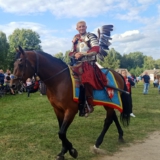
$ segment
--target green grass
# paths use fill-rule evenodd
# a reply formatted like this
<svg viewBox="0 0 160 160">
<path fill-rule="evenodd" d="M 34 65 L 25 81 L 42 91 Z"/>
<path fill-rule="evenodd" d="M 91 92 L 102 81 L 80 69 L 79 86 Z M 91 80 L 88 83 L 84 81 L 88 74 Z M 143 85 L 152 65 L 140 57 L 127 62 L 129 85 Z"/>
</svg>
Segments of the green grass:
<svg viewBox="0 0 160 160">
<path fill-rule="evenodd" d="M 26 94 L 13 96 L 7 95 L 0 99 L 0 160 L 48 160 L 53 159 L 60 152 L 61 148 L 61 142 L 58 137 L 58 125 L 56 117 L 52 107 L 49 102 L 46 96 L 41 96 L 37 93 L 32 95 L 28 98 Z M 148 95 L 143 95 L 142 92 L 143 88 L 142 84 L 138 84 L 137 87 L 132 89 L 133 105 L 133 111 L 137 118 L 131 118 L 130 127 L 123 127 L 124 133 L 125 144 L 119 144 L 117 140 L 118 140 L 118 135 L 117 130 L 113 122 L 107 133 L 101 146 L 101 148 L 107 151 L 107 154 L 112 154 L 119 150 L 122 147 L 127 146 L 131 143 L 135 143 L 137 141 L 145 139 L 151 132 L 155 131 L 160 130 L 160 113 L 159 102 L 160 96 L 158 93 L 158 89 L 150 86 L 149 93 Z M 93 146 L 102 129 L 105 116 L 105 112 L 103 107 L 96 107 L 94 112 L 87 118 L 82 118 L 77 115 L 75 119 L 69 129 L 67 134 L 68 138 L 72 143 L 79 153 L 78 160 L 89 160 L 97 156 L 90 152 L 90 146 Z M 65 157 L 68 160 L 74 159 L 67 153 Z M 119 117 L 119 113 L 117 110 L 117 114 Z"/>
</svg>

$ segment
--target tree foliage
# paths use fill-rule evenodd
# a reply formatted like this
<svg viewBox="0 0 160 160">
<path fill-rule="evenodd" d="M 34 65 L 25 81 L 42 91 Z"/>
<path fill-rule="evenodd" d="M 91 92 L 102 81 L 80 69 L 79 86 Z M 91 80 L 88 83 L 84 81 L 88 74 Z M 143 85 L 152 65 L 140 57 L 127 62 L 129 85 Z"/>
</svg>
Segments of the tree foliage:
<svg viewBox="0 0 160 160">
<path fill-rule="evenodd" d="M 66 63 L 67 64 L 71 63 L 70 62 L 69 53 L 71 52 L 69 50 L 64 53 L 66 54 L 64 54 L 61 52 L 57 53 L 54 55 L 55 57 L 60 59 Z"/>
<path fill-rule="evenodd" d="M 6 34 L 0 31 L 0 68 L 6 69 L 7 67 L 7 57 L 9 49 L 9 45 L 7 41 Z"/>
<path fill-rule="evenodd" d="M 155 61 L 155 68 L 160 69 L 160 59 L 156 60 Z"/>
<path fill-rule="evenodd" d="M 121 55 L 116 51 L 112 48 L 112 49 L 108 51 L 108 55 L 105 57 L 103 62 L 101 61 L 98 62 L 103 66 L 103 67 L 108 68 L 114 69 L 119 68 L 120 64 Z"/>
<path fill-rule="evenodd" d="M 64 62 L 68 64 L 70 63 L 70 59 L 69 56 L 70 50 L 69 50 L 65 52 L 64 58 Z"/>
<path fill-rule="evenodd" d="M 150 56 L 146 56 L 144 59 L 144 61 L 143 68 L 146 69 L 154 69 L 155 67 L 155 60 Z"/>
<path fill-rule="evenodd" d="M 62 52 L 58 52 L 60 53 L 57 53 L 53 56 L 55 57 L 62 60 L 63 61 L 64 61 L 64 57 Z"/>
<path fill-rule="evenodd" d="M 137 76 L 141 75 L 144 70 L 143 68 L 137 67 L 135 69 L 133 68 L 130 70 L 129 71 L 130 73 L 136 76 Z"/>
<path fill-rule="evenodd" d="M 12 68 L 14 60 L 15 54 L 15 48 L 19 46 L 19 45 L 25 49 L 30 50 L 41 50 L 40 42 L 41 44 L 41 42 L 39 34 L 35 32 L 30 29 L 15 29 L 12 35 L 9 36 L 10 53 L 9 53 L 8 57 L 10 68 Z"/>
<path fill-rule="evenodd" d="M 132 69 L 136 69 L 134 68 L 138 67 L 142 68 L 143 67 L 144 59 L 145 55 L 144 57 L 143 53 L 139 52 L 132 52 L 134 53 L 125 54 L 123 55 L 121 60 L 120 67 L 123 68 L 127 68 L 128 70 Z"/>
</svg>

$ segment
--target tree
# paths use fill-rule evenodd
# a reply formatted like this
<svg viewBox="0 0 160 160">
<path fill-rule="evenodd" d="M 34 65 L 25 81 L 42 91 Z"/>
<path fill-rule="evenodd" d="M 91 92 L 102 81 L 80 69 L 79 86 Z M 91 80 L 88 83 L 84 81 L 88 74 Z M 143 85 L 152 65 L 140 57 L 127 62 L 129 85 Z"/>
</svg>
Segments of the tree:
<svg viewBox="0 0 160 160">
<path fill-rule="evenodd" d="M 57 53 L 53 56 L 60 59 L 63 61 L 64 61 L 64 57 L 62 52 L 58 52 L 60 53 Z"/>
<path fill-rule="evenodd" d="M 10 52 L 8 56 L 8 58 L 10 62 L 10 67 L 13 67 L 13 65 L 15 54 L 15 47 L 18 47 L 19 45 L 25 49 L 30 50 L 42 50 L 40 44 L 41 42 L 39 34 L 35 32 L 30 29 L 15 29 L 12 35 L 9 36 Z"/>
<path fill-rule="evenodd" d="M 98 61 L 103 67 L 108 68 L 115 69 L 119 68 L 120 64 L 120 61 L 122 56 L 112 48 L 112 49 L 108 51 L 108 55 L 104 58 L 104 62 L 100 61 L 102 62 Z"/>
<path fill-rule="evenodd" d="M 144 59 L 145 55 L 144 57 L 143 53 L 139 52 L 132 52 L 134 53 L 124 54 L 121 60 L 120 67 L 123 68 L 127 68 L 129 70 L 134 68 L 134 70 L 137 66 L 138 67 L 142 68 L 143 67 Z"/>
<path fill-rule="evenodd" d="M 130 73 L 136 76 L 138 76 L 143 72 L 143 68 L 137 67 L 135 69 L 133 68 L 130 70 L 129 71 Z"/>
<path fill-rule="evenodd" d="M 58 58 L 65 62 L 67 64 L 71 63 L 70 62 L 69 53 L 71 52 L 69 50 L 65 52 L 65 55 L 61 52 L 54 54 L 54 57 Z"/>
<path fill-rule="evenodd" d="M 144 60 L 143 68 L 146 69 L 154 69 L 156 65 L 155 64 L 155 60 L 150 56 L 146 56 Z"/>
<path fill-rule="evenodd" d="M 1 69 L 6 69 L 7 67 L 7 56 L 9 49 L 9 45 L 7 41 L 6 34 L 0 31 L 0 69 L 3 68 Z"/>
<path fill-rule="evenodd" d="M 64 58 L 64 62 L 68 64 L 70 63 L 70 59 L 69 56 L 70 50 L 69 50 L 65 52 Z"/>
<path fill-rule="evenodd" d="M 160 69 L 160 59 L 157 59 L 155 62 L 155 67 L 156 69 Z"/>
</svg>

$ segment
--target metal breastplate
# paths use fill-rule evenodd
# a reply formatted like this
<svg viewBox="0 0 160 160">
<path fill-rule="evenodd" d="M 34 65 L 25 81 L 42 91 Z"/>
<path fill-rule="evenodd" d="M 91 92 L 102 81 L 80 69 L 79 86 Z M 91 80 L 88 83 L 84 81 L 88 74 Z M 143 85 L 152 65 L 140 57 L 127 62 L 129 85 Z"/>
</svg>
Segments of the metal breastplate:
<svg viewBox="0 0 160 160">
<path fill-rule="evenodd" d="M 86 34 L 81 36 L 81 38 L 78 42 L 76 49 L 77 49 L 77 52 L 86 52 L 90 49 L 87 44 L 87 43 L 89 40 L 87 36 L 87 32 Z"/>
<path fill-rule="evenodd" d="M 76 48 L 77 52 L 86 52 L 90 49 L 85 42 L 83 42 L 79 41 Z"/>
</svg>

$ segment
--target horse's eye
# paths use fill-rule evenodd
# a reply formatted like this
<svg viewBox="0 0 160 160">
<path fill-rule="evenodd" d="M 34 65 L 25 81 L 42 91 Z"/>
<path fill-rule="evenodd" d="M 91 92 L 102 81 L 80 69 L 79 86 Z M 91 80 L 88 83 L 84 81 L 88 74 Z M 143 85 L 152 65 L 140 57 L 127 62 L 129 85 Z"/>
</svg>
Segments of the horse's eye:
<svg viewBox="0 0 160 160">
<path fill-rule="evenodd" d="M 18 65 L 21 69 L 23 66 L 23 64 L 18 64 Z"/>
</svg>

